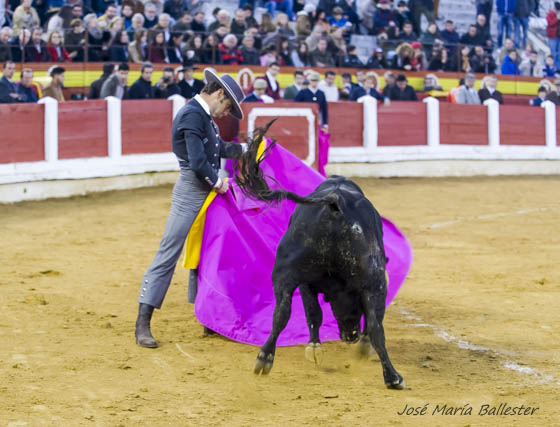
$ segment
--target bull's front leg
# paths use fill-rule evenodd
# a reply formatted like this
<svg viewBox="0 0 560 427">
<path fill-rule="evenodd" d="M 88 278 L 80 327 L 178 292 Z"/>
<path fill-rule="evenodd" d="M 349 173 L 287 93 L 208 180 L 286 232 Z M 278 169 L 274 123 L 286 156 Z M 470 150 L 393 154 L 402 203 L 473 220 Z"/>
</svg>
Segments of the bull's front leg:
<svg viewBox="0 0 560 427">
<path fill-rule="evenodd" d="M 273 325 L 271 333 L 267 341 L 261 348 L 254 366 L 254 373 L 257 374 L 267 375 L 270 371 L 272 369 L 278 336 L 285 328 L 291 316 L 291 306 L 294 289 L 284 290 L 280 293 L 276 295 L 276 299 L 277 303 L 274 310 L 273 319 Z"/>
<path fill-rule="evenodd" d="M 404 379 L 398 373 L 392 365 L 386 350 L 384 330 L 381 322 L 378 321 L 376 314 L 376 298 L 380 297 L 369 292 L 365 292 L 362 294 L 363 304 L 366 310 L 367 328 L 371 342 L 380 359 L 382 365 L 385 384 L 388 388 L 399 389 L 403 389 L 405 385 Z"/>
<path fill-rule="evenodd" d="M 369 335 L 367 331 L 367 314 L 366 312 L 364 323 L 364 325 L 361 338 L 360 339 L 358 347 L 358 354 L 360 358 L 368 358 L 370 354 L 373 350 L 372 349 L 371 341 Z"/>
<path fill-rule="evenodd" d="M 305 347 L 305 355 L 306 359 L 319 365 L 323 362 L 324 357 L 324 353 L 321 346 L 319 336 L 319 330 L 322 323 L 322 310 L 319 304 L 318 295 L 310 289 L 308 285 L 301 285 L 300 289 L 310 336 L 309 344 Z"/>
</svg>

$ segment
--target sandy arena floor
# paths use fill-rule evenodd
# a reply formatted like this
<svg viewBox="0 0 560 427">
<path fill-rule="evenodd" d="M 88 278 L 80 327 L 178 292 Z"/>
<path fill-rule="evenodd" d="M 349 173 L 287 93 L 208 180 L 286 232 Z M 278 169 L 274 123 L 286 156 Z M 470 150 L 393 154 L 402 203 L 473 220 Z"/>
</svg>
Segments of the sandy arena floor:
<svg viewBox="0 0 560 427">
<path fill-rule="evenodd" d="M 153 351 L 135 346 L 133 335 L 138 284 L 158 245 L 170 204 L 171 186 L 91 195 L 86 197 L 0 206 L 0 343 L 0 425 L 209 425 L 238 426 L 285 425 L 384 426 L 388 425 L 475 426 L 560 425 L 560 197 L 560 177 L 358 180 L 380 212 L 395 221 L 413 242 L 415 259 L 411 274 L 387 314 L 384 322 L 390 359 L 408 383 L 404 391 L 386 390 L 376 355 L 368 361 L 357 360 L 355 348 L 337 342 L 325 344 L 326 358 L 320 369 L 305 360 L 303 347 L 280 348 L 270 377 L 256 377 L 251 372 L 258 349 L 217 337 L 204 337 L 191 306 L 185 303 L 187 272 L 178 268 L 164 306 L 154 317 L 153 330 L 162 347 Z M 539 408 L 531 415 L 478 415 L 482 405 Z M 435 405 L 462 408 L 473 415 L 441 415 Z M 398 415 L 406 407 L 426 407 L 426 415 Z"/>
</svg>

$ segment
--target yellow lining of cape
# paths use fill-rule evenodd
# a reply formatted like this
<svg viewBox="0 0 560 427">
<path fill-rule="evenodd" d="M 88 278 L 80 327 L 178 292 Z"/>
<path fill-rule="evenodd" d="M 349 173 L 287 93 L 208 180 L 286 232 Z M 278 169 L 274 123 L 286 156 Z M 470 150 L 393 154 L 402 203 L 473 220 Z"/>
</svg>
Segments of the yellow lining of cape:
<svg viewBox="0 0 560 427">
<path fill-rule="evenodd" d="M 185 254 L 183 262 L 183 267 L 186 269 L 197 269 L 199 264 L 201 248 L 207 210 L 210 205 L 217 195 L 219 193 L 214 189 L 212 189 L 207 196 L 199 212 L 194 220 L 186 240 L 186 245 Z M 260 142 L 256 157 L 260 160 L 266 148 L 266 143 L 264 139 Z"/>
<path fill-rule="evenodd" d="M 186 244 L 185 255 L 183 263 L 183 267 L 187 269 L 195 269 L 199 266 L 201 248 L 207 209 L 217 195 L 219 193 L 214 189 L 212 189 L 207 196 L 203 204 L 192 225 L 186 240 Z"/>
</svg>

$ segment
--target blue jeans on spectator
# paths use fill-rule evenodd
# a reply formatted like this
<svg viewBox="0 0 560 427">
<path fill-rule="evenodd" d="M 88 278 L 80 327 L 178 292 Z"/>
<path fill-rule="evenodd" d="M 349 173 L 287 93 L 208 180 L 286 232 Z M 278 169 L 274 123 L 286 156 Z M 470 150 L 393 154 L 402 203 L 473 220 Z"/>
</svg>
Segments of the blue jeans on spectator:
<svg viewBox="0 0 560 427">
<path fill-rule="evenodd" d="M 524 49 L 524 48 L 527 43 L 527 35 L 529 18 L 513 18 L 514 28 L 514 36 L 515 46 L 520 49 Z M 522 40 L 520 34 L 520 27 L 523 32 Z"/>
<path fill-rule="evenodd" d="M 549 38 L 550 56 L 551 54 L 554 58 L 554 62 L 556 69 L 559 69 L 560 65 L 560 38 Z"/>
<path fill-rule="evenodd" d="M 274 18 L 277 10 L 283 12 L 287 14 L 290 20 L 293 20 L 294 15 L 293 10 L 293 0 L 283 0 L 277 3 L 276 1 L 272 0 L 264 3 L 264 7 L 267 9 L 269 14 Z"/>
<path fill-rule="evenodd" d="M 510 39 L 511 30 L 511 26 L 512 16 L 508 14 L 498 15 L 498 47 L 501 47 L 503 43 L 504 27 L 505 29 L 505 37 Z"/>
</svg>

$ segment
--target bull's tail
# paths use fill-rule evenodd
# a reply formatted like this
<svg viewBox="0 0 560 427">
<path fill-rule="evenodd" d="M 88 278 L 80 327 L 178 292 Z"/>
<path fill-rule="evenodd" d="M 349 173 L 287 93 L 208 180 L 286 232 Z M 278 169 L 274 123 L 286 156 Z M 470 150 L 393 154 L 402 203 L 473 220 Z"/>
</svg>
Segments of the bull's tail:
<svg viewBox="0 0 560 427">
<path fill-rule="evenodd" d="M 300 196 L 292 192 L 284 190 L 271 190 L 269 187 L 262 170 L 259 166 L 261 161 L 267 157 L 276 143 L 275 139 L 266 147 L 263 153 L 259 157 L 259 147 L 266 133 L 270 127 L 277 119 L 275 118 L 261 128 L 257 128 L 254 132 L 252 138 L 247 138 L 248 147 L 247 151 L 243 153 L 239 160 L 239 170 L 235 177 L 235 180 L 245 196 L 271 204 L 277 204 L 286 199 L 303 204 L 326 205 L 334 205 L 337 209 L 339 199 L 337 193 L 330 193 L 322 197 Z M 273 178 L 267 177 L 277 183 Z"/>
</svg>

